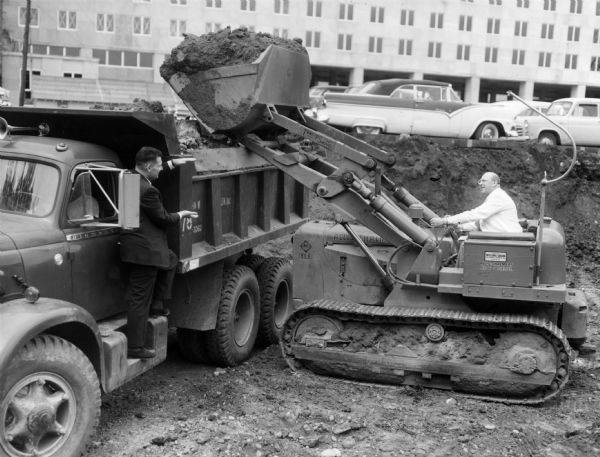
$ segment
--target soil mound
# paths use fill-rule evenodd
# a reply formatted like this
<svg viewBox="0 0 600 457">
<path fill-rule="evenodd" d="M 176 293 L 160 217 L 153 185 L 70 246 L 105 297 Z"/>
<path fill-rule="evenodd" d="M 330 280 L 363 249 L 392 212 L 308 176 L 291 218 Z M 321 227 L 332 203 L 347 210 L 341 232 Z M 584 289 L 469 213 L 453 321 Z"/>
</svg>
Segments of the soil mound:
<svg viewBox="0 0 600 457">
<path fill-rule="evenodd" d="M 454 214 L 479 205 L 484 200 L 477 188 L 477 181 L 485 171 L 493 171 L 500 175 L 502 188 L 514 199 L 520 217 L 534 219 L 539 216 L 541 189 L 540 182 L 546 170 L 549 179 L 559 176 L 570 165 L 570 150 L 527 143 L 508 149 L 482 149 L 440 145 L 418 137 L 405 138 L 388 136 L 379 136 L 375 138 L 364 138 L 372 144 L 397 155 L 397 164 L 386 174 L 396 181 L 401 183 L 422 202 L 441 215 Z M 582 268 L 587 271 L 599 272 L 600 254 L 600 152 L 588 150 L 579 153 L 577 164 L 571 173 L 563 180 L 547 186 L 545 215 L 557 220 L 565 228 L 567 251 L 572 268 Z"/>
<path fill-rule="evenodd" d="M 220 31 L 199 36 L 191 34 L 186 34 L 183 42 L 173 49 L 160 68 L 160 74 L 167 82 L 173 74 L 178 73 L 192 74 L 197 72 L 219 67 L 251 63 L 270 45 L 275 45 L 283 47 L 299 52 L 307 53 L 300 39 L 291 40 L 273 36 L 269 34 L 251 32 L 245 28 L 232 29 L 228 27 Z"/>
<path fill-rule="evenodd" d="M 130 111 L 145 111 L 159 113 L 167 112 L 166 111 L 163 104 L 159 101 L 154 101 L 136 98 L 135 98 L 131 104 L 105 103 L 97 103 L 91 106 L 90 109 L 103 110 Z"/>
</svg>

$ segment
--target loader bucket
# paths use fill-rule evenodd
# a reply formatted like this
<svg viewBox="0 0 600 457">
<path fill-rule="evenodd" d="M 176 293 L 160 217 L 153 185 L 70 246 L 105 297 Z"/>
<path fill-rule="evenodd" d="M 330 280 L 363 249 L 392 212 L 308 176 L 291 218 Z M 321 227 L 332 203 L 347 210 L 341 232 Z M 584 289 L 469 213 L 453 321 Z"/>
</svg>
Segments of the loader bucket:
<svg viewBox="0 0 600 457">
<path fill-rule="evenodd" d="M 242 136 L 265 125 L 263 118 L 265 105 L 275 105 L 279 110 L 305 106 L 309 103 L 308 91 L 311 77 L 310 65 L 308 55 L 271 45 L 252 63 L 232 66 L 220 67 L 192 74 L 176 73 L 167 81 L 188 108 L 210 133 L 220 132 Z"/>
</svg>

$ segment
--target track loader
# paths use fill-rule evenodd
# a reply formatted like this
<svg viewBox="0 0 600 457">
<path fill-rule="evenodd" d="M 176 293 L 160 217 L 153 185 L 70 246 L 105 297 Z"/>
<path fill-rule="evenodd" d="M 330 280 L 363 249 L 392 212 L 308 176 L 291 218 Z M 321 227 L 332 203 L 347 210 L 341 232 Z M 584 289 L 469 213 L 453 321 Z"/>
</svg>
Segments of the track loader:
<svg viewBox="0 0 600 457">
<path fill-rule="evenodd" d="M 400 184 L 386 177 L 386 170 L 395 164 L 395 156 L 304 115 L 301 107 L 308 104 L 310 65 L 306 55 L 271 46 L 252 64 L 218 68 L 192 75 L 175 74 L 168 81 L 194 115 L 212 132 L 225 133 L 346 214 L 333 222 L 313 221 L 302 226 L 293 237 L 293 269 L 295 310 L 282 324 L 280 342 L 284 357 L 293 369 L 304 367 L 315 372 L 352 379 L 457 390 L 491 401 L 535 404 L 556 396 L 568 381 L 573 348 L 584 343 L 588 308 L 583 293 L 565 285 L 565 234 L 559 223 L 543 215 L 545 188 L 555 180 L 542 179 L 542 207 L 539 219 L 522 221 L 523 231 L 518 233 L 471 232 L 463 237 L 452 228 L 433 230 L 428 222 L 437 215 Z M 221 128 L 209 118 L 213 109 L 235 112 L 239 123 Z M 337 167 L 325 159 L 329 154 L 339 158 Z M 205 109 L 208 98 L 212 109 Z"/>
</svg>

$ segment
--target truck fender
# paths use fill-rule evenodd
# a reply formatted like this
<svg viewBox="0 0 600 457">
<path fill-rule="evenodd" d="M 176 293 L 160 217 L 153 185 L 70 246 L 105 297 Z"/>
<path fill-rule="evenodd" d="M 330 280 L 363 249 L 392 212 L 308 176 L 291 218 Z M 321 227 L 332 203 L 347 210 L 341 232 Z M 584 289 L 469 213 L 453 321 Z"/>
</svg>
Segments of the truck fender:
<svg viewBox="0 0 600 457">
<path fill-rule="evenodd" d="M 24 299 L 18 299 L 0 304 L 0 373 L 4 372 L 16 353 L 32 338 L 43 333 L 56 335 L 74 344 L 86 355 L 94 367 L 99 379 L 103 370 L 103 363 L 101 355 L 101 340 L 97 324 L 93 317 L 85 310 L 79 306 L 62 300 L 47 298 L 40 298 L 35 303 L 31 303 Z M 0 377 L 0 392 L 4 389 L 4 377 Z"/>
</svg>

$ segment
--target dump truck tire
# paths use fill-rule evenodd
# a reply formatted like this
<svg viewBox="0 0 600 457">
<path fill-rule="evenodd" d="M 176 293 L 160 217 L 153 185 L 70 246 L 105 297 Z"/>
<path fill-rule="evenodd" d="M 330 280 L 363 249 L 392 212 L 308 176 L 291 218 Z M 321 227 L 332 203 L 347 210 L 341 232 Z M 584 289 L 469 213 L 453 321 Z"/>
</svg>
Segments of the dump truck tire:
<svg viewBox="0 0 600 457">
<path fill-rule="evenodd" d="M 237 260 L 236 265 L 242 265 L 246 266 L 250 268 L 256 273 L 265 260 L 265 257 L 257 254 L 244 254 Z"/>
<path fill-rule="evenodd" d="M 285 322 L 292 310 L 292 270 L 290 262 L 284 258 L 276 257 L 272 257 L 264 261 L 257 274 L 260 289 L 261 301 L 260 321 L 258 338 L 260 344 L 265 345 L 273 344 L 278 342 Z"/>
<path fill-rule="evenodd" d="M 207 331 L 206 338 L 208 355 L 215 364 L 222 366 L 235 366 L 249 358 L 257 337 L 260 314 L 260 295 L 258 282 L 255 274 L 249 267 L 238 265 L 225 271 L 215 330 Z"/>
<path fill-rule="evenodd" d="M 46 457 L 73 457 L 81 455 L 99 422 L 101 398 L 99 382 L 95 371 L 90 361 L 76 346 L 61 338 L 50 335 L 41 335 L 31 340 L 21 349 L 3 374 L 6 378 L 0 398 L 0 454 L 12 457 L 21 457 L 25 455 L 38 455 Z"/>
<path fill-rule="evenodd" d="M 178 347 L 183 357 L 190 362 L 199 363 L 212 363 L 207 351 L 206 331 L 202 331 L 183 328 L 178 328 L 177 333 Z"/>
</svg>

